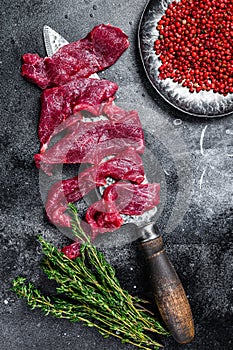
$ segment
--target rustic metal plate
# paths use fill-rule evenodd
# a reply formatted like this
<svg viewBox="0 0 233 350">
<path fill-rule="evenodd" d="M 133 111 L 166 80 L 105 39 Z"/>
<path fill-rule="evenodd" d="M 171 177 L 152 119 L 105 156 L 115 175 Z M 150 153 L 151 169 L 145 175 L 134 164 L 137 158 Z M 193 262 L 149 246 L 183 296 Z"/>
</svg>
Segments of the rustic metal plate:
<svg viewBox="0 0 233 350">
<path fill-rule="evenodd" d="M 158 37 L 159 33 L 156 27 L 158 22 L 171 2 L 173 0 L 149 0 L 147 3 L 142 15 L 139 25 L 138 34 L 138 40 L 140 53 L 144 68 L 149 79 L 152 85 L 159 94 L 169 103 L 183 112 L 200 117 L 218 117 L 233 113 L 233 94 L 228 94 L 226 97 L 218 93 L 214 93 L 212 90 L 208 91 L 202 91 L 198 93 L 190 93 L 188 89 L 180 84 L 174 82 L 169 78 L 161 81 L 158 76 L 158 69 L 161 63 L 153 48 L 154 42 Z"/>
</svg>

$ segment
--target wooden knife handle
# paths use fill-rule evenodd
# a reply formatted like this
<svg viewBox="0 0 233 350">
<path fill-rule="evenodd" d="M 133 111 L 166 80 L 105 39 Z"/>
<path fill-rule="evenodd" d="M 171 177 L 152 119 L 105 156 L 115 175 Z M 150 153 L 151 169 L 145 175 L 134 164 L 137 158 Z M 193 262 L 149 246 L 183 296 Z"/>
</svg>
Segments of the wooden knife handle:
<svg viewBox="0 0 233 350">
<path fill-rule="evenodd" d="M 163 247 L 163 242 L 162 238 L 159 234 L 158 237 L 140 243 L 141 244 L 149 266 L 150 275 L 154 297 L 160 313 L 165 323 L 171 334 L 177 342 L 183 344 L 191 342 L 194 337 L 194 324 L 191 309 L 188 300 L 181 282 Z"/>
</svg>

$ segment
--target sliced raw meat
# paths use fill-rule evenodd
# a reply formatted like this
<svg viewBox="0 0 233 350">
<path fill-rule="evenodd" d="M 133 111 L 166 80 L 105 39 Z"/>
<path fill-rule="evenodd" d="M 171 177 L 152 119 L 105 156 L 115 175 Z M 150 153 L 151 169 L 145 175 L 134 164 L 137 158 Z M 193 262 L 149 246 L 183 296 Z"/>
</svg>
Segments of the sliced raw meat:
<svg viewBox="0 0 233 350">
<path fill-rule="evenodd" d="M 121 29 L 108 25 L 101 24 L 93 28 L 93 30 L 84 38 L 76 42 L 66 45 L 61 48 L 51 57 L 41 58 L 36 54 L 26 54 L 23 56 L 22 75 L 43 89 L 54 86 L 59 86 L 64 84 L 71 80 L 75 75 L 78 77 L 87 77 L 94 73 L 102 70 L 114 64 L 116 61 L 129 46 L 128 37 Z"/>
<path fill-rule="evenodd" d="M 42 168 L 48 175 L 52 174 L 54 164 L 61 164 L 84 163 L 99 164 L 102 159 L 108 156 L 117 154 L 129 147 L 134 147 L 138 153 L 143 153 L 144 149 L 144 141 L 143 132 L 138 115 L 134 114 L 131 117 L 130 113 L 127 118 L 123 118 L 116 122 L 108 121 L 84 122 L 80 121 L 70 127 L 67 135 L 65 136 L 43 154 L 36 154 L 34 158 L 38 168 Z"/>
<path fill-rule="evenodd" d="M 102 111 L 102 103 L 108 101 L 115 93 L 118 87 L 116 84 L 107 80 L 103 80 L 88 78 L 78 78 L 80 79 L 75 79 L 70 82 L 59 87 L 55 87 L 44 91 L 41 96 L 41 112 L 38 133 L 41 144 L 41 152 L 45 151 L 51 136 L 53 136 L 56 132 L 56 128 L 70 116 L 75 114 L 80 111 L 85 110 L 90 112 L 94 115 L 100 115 Z"/>
<path fill-rule="evenodd" d="M 80 252 L 81 244 L 80 242 L 75 242 L 71 244 L 62 248 L 61 251 L 62 252 L 70 259 L 75 259 L 80 256 Z"/>
<path fill-rule="evenodd" d="M 92 232 L 91 236 L 94 240 L 99 233 L 112 232 L 121 227 L 124 222 L 116 206 L 115 207 L 115 202 L 111 202 L 111 205 L 105 201 L 104 200 L 100 200 L 89 207 L 86 214 L 86 219 L 91 228 Z"/>
<path fill-rule="evenodd" d="M 95 188 L 106 185 L 106 178 L 109 177 L 118 180 L 118 179 L 127 180 L 137 183 L 141 183 L 144 179 L 144 170 L 141 158 L 133 148 L 129 148 L 117 156 L 96 166 L 91 167 L 82 172 L 77 176 L 70 179 L 60 181 L 54 184 L 50 190 L 48 196 L 47 201 L 45 206 L 47 215 L 52 223 L 59 226 L 66 226 L 70 227 L 70 217 L 65 214 L 68 203 L 72 202 L 73 203 L 79 200 L 90 191 Z"/>
<path fill-rule="evenodd" d="M 123 182 L 118 182 L 107 187 L 104 192 L 103 196 L 103 200 L 109 203 L 114 202 L 118 210 L 121 214 L 134 215 L 139 215 L 153 208 L 159 204 L 160 198 L 160 185 L 156 183 L 149 184 L 134 184 Z"/>
<path fill-rule="evenodd" d="M 150 184 L 135 184 L 123 182 L 119 182 L 107 187 L 104 192 L 102 199 L 89 207 L 86 214 L 86 219 L 93 231 L 93 238 L 99 233 L 107 232 L 116 230 L 122 224 L 122 220 L 120 220 L 120 214 L 135 215 L 139 215 L 153 208 L 159 204 L 160 199 L 159 195 L 160 191 L 160 185 L 156 183 Z"/>
<path fill-rule="evenodd" d="M 23 63 L 21 72 L 23 77 L 24 76 L 30 81 L 38 85 L 42 89 L 46 88 L 49 84 L 49 80 L 47 70 L 45 64 L 45 59 L 40 57 L 38 54 L 34 54 L 28 53 L 22 56 Z"/>
<path fill-rule="evenodd" d="M 132 118 L 133 115 L 138 116 L 138 112 L 134 110 L 132 110 L 128 111 L 121 108 L 115 104 L 110 100 L 110 101 L 105 103 L 103 107 L 103 113 L 110 119 L 114 121 L 115 121 L 119 120 L 123 118 L 127 118 L 129 115 Z"/>
</svg>

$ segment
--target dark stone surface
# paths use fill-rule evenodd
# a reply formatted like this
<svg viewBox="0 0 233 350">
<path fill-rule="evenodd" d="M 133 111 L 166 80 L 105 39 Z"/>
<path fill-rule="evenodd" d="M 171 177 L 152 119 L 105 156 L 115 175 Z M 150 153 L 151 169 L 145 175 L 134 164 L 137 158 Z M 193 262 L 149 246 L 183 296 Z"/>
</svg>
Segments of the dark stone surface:
<svg viewBox="0 0 233 350">
<path fill-rule="evenodd" d="M 204 350 L 227 350 L 232 348 L 232 277 L 233 266 L 232 243 L 233 211 L 233 176 L 232 172 L 233 138 L 233 115 L 224 118 L 208 119 L 191 118 L 170 107 L 153 91 L 144 74 L 137 49 L 136 35 L 138 23 L 145 1 L 125 0 L 46 1 L 40 0 L 3 0 L 1 11 L 2 16 L 1 43 L 1 152 L 1 211 L 0 234 L 1 249 L 0 260 L 0 287 L 1 305 L 0 312 L 0 350 L 21 350 L 42 349 L 46 350 L 83 349 L 134 349 L 129 345 L 123 345 L 115 339 L 104 340 L 95 330 L 50 317 L 44 317 L 39 311 L 31 311 L 24 301 L 18 300 L 10 290 L 12 279 L 19 275 L 25 276 L 38 285 L 50 289 L 39 269 L 41 253 L 35 238 L 39 233 L 59 246 L 68 241 L 60 231 L 49 224 L 45 217 L 39 182 L 39 175 L 32 158 L 39 148 L 37 132 L 40 90 L 20 77 L 21 55 L 27 52 L 35 52 L 45 55 L 42 37 L 42 26 L 47 23 L 70 41 L 83 37 L 93 26 L 102 22 L 120 26 L 129 36 L 131 46 L 121 59 L 112 67 L 100 75 L 118 83 L 117 103 L 133 105 L 135 109 L 146 108 L 146 112 L 141 117 L 146 136 L 148 156 L 145 160 L 148 176 L 151 181 L 158 180 L 162 183 L 162 204 L 157 216 L 159 226 L 164 230 L 164 238 L 167 251 L 179 274 L 189 297 L 193 312 L 196 328 L 196 338 L 191 344 L 180 346 L 170 338 L 164 341 L 165 349 Z M 132 242 L 133 226 L 129 225 L 113 235 L 102 237 L 100 244 L 110 262 L 115 266 L 122 285 L 132 293 L 150 298 L 148 282 L 144 276 L 145 266 L 136 242 Z M 200 148 L 200 137 L 205 128 L 203 148 Z"/>
</svg>

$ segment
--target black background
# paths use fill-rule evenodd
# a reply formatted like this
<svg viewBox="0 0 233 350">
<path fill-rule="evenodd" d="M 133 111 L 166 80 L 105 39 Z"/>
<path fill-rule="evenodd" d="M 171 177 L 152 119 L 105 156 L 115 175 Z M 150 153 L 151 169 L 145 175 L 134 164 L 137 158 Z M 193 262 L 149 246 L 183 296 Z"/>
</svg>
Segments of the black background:
<svg viewBox="0 0 233 350">
<path fill-rule="evenodd" d="M 153 114 L 141 121 L 146 131 L 147 146 L 157 153 L 158 161 L 162 168 L 169 170 L 164 178 L 167 194 L 164 210 L 158 221 L 160 228 L 164 229 L 164 238 L 167 251 L 180 276 L 192 306 L 196 329 L 196 339 L 190 344 L 180 346 L 171 339 L 164 339 L 165 349 L 219 350 L 232 348 L 232 270 L 233 265 L 232 246 L 233 207 L 232 198 L 232 186 L 233 122 L 232 115 L 222 118 L 192 118 L 172 108 L 153 91 L 143 71 L 137 47 L 137 27 L 144 5 L 144 1 L 126 0 L 122 1 L 90 0 L 80 1 L 6 0 L 1 2 L 1 107 L 1 211 L 0 234 L 1 249 L 0 260 L 0 333 L 0 350 L 22 350 L 41 349 L 48 350 L 79 349 L 134 349 L 129 345 L 123 345 L 116 339 L 105 340 L 93 329 L 87 328 L 80 324 L 71 324 L 66 321 L 43 316 L 39 311 L 31 311 L 25 302 L 19 299 L 10 291 L 12 279 L 19 275 L 25 276 L 47 292 L 51 286 L 39 269 L 41 255 L 36 236 L 41 234 L 59 247 L 67 242 L 67 238 L 46 220 L 40 192 L 38 170 L 34 166 L 33 155 L 38 152 L 39 146 L 37 135 L 40 90 L 20 77 L 21 55 L 27 52 L 37 52 L 44 57 L 45 53 L 42 36 L 43 25 L 47 24 L 59 32 L 70 42 L 85 36 L 98 23 L 109 23 L 120 27 L 129 35 L 130 47 L 115 65 L 100 75 L 119 84 L 117 100 L 120 103 L 147 107 Z M 147 282 L 144 276 L 145 265 L 136 242 L 126 243 L 123 237 L 133 231 L 132 225 L 122 229 L 111 237 L 111 244 L 103 239 L 101 246 L 108 259 L 112 263 L 123 286 L 128 289 L 131 293 L 150 298 Z M 185 156 L 189 161 L 187 168 L 192 174 L 191 189 L 185 215 L 169 233 L 166 227 L 177 190 L 183 192 L 176 171 L 172 171 L 172 150 L 161 145 L 152 137 L 159 132 L 157 125 L 167 125 L 186 145 Z M 200 147 L 200 135 L 206 127 L 202 153 Z M 151 177 L 156 176 L 156 169 L 151 168 Z M 200 178 L 204 171 L 203 182 L 200 187 Z M 182 198 L 184 206 L 186 198 Z"/>
</svg>

